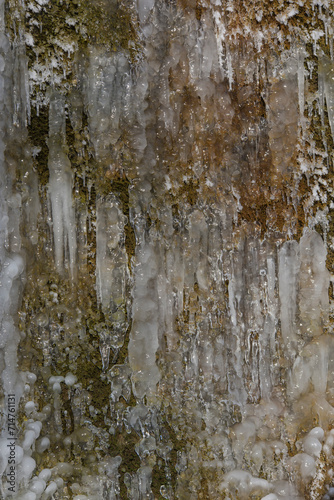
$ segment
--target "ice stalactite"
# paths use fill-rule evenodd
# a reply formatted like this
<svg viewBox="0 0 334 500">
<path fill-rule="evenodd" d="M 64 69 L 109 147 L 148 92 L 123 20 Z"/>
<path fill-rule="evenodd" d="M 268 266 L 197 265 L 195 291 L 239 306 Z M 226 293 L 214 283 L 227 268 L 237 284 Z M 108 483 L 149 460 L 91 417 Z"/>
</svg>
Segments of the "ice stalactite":
<svg viewBox="0 0 334 500">
<path fill-rule="evenodd" d="M 124 247 L 124 230 L 125 218 L 119 207 L 115 196 L 105 200 L 99 199 L 97 205 L 97 293 L 100 304 L 101 303 L 103 311 L 113 310 L 122 299 L 125 293 L 125 278 L 127 271 L 127 256 Z"/>
<path fill-rule="evenodd" d="M 159 306 L 159 301 L 157 285 L 157 279 L 159 262 L 158 243 L 148 243 L 145 239 L 145 234 L 139 226 L 138 229 L 141 235 L 136 247 L 136 265 L 135 269 L 132 314 L 132 325 L 129 344 L 129 362 L 133 373 L 132 377 L 133 389 L 135 396 L 141 399 L 146 396 L 149 401 L 154 401 L 156 396 L 156 386 L 160 379 L 160 374 L 156 362 L 156 354 L 159 344 L 159 318 L 158 314 Z"/>
<path fill-rule="evenodd" d="M 298 58 L 298 72 L 297 76 L 298 80 L 298 100 L 300 116 L 300 122 L 302 127 L 306 126 L 305 125 L 304 113 L 305 101 L 305 56 L 304 49 L 299 49 Z"/>
<path fill-rule="evenodd" d="M 297 332 L 296 314 L 297 312 L 297 290 L 299 271 L 300 266 L 299 247 L 297 241 L 289 241 L 283 245 L 279 253 L 279 289 L 280 303 L 281 319 L 282 337 L 288 352 L 292 352 L 296 350 Z"/>
<path fill-rule="evenodd" d="M 278 80 L 274 77 L 269 91 L 268 106 L 269 136 L 269 142 L 274 164 L 281 174 L 284 174 L 291 160 L 297 139 L 297 131 L 299 115 L 298 110 L 298 92 L 302 83 L 299 78 L 297 83 L 296 73 L 298 65 L 296 60 L 293 58 L 286 63 L 282 77 Z M 288 140 L 283 140 L 284 136 Z"/>
<path fill-rule="evenodd" d="M 154 0 L 137 0 L 137 3 L 138 15 L 141 22 L 144 23 L 146 22 L 151 10 L 154 6 L 155 2 Z"/>
<path fill-rule="evenodd" d="M 31 116 L 30 103 L 29 78 L 28 71 L 28 61 L 27 61 L 25 44 L 21 43 L 13 50 L 14 70 L 14 86 L 13 90 L 14 106 L 13 122 L 16 127 L 19 123 L 26 126 L 30 121 Z"/>
<path fill-rule="evenodd" d="M 323 56 L 319 61 L 319 85 L 320 103 L 322 110 L 324 106 L 324 99 L 326 99 L 328 118 L 330 126 L 332 137 L 334 137 L 334 67 L 333 63 L 331 59 L 325 56 Z"/>
<path fill-rule="evenodd" d="M 311 392 L 312 386 L 315 394 L 324 395 L 327 389 L 328 355 L 328 349 L 332 351 L 332 344 L 325 332 L 328 316 L 328 293 L 329 279 L 328 272 L 325 266 L 326 251 L 321 238 L 316 232 L 307 231 L 301 239 L 298 256 L 300 260 L 298 274 L 299 301 L 296 295 L 293 299 L 295 323 L 294 327 L 295 333 L 295 342 L 301 334 L 306 335 L 312 340 L 300 350 L 295 358 L 291 372 L 291 378 L 289 386 L 290 397 L 296 398 Z M 281 310 L 285 309 L 281 298 Z M 298 309 L 300 320 L 296 322 Z M 297 282 L 294 287 L 297 288 Z"/>
<path fill-rule="evenodd" d="M 24 270 L 24 262 L 21 245 L 21 238 L 19 226 L 20 219 L 21 197 L 13 188 L 13 181 L 12 174 L 6 161 L 6 140 L 13 125 L 10 118 L 11 104 L 10 90 L 12 74 L 10 68 L 12 52 L 9 42 L 3 31 L 3 26 L 1 21 L 0 70 L 0 158 L 1 180 L 0 190 L 1 194 L 0 217 L 0 295 L 1 355 L 2 386 L 4 394 L 4 398 L 2 411 L 5 416 L 2 428 L 2 434 L 7 433 L 6 417 L 8 413 L 7 399 L 9 394 L 15 394 L 15 412 L 23 389 L 18 369 L 17 350 L 20 339 L 20 335 L 15 319 L 20 302 L 22 287 L 22 274 Z M 0 19 L 2 16 L 4 3 L 0 2 Z"/>
<path fill-rule="evenodd" d="M 101 352 L 103 359 L 103 369 L 107 369 L 109 361 L 109 352 L 111 347 L 113 348 L 115 357 L 123 344 L 125 334 L 128 326 L 127 315 L 127 305 L 125 300 L 127 289 L 127 284 L 129 279 L 128 260 L 124 245 L 124 226 L 127 219 L 122 212 L 115 196 L 105 199 L 100 199 L 97 203 L 96 230 L 96 239 L 97 243 L 96 256 L 96 265 L 97 297 L 103 311 L 108 318 L 109 314 L 113 327 L 113 332 L 104 331 L 101 335 Z"/>
<path fill-rule="evenodd" d="M 72 195 L 73 181 L 73 175 L 67 153 L 66 148 L 66 136 L 65 129 L 66 125 L 65 106 L 65 102 L 64 97 L 55 91 L 51 96 L 50 103 L 49 128 L 49 137 L 48 142 L 49 152 L 48 165 L 50 177 L 49 188 L 50 202 L 51 202 L 55 263 L 57 269 L 60 273 L 64 267 L 64 262 L 67 262 L 72 276 L 75 276 L 76 254 L 77 241 L 76 236 L 76 226 Z"/>
<path fill-rule="evenodd" d="M 326 267 L 326 261 L 327 251 L 320 235 L 314 231 L 307 231 L 300 240 L 300 263 L 299 296 L 299 310 L 302 323 L 301 328 L 303 332 L 312 337 L 317 337 L 323 333 L 327 325 L 329 302 L 328 296 L 329 280 L 329 273 Z"/>
<path fill-rule="evenodd" d="M 263 345 L 260 346 L 259 369 L 259 377 L 261 388 L 261 394 L 264 399 L 269 399 L 276 381 L 277 377 L 273 374 L 273 370 L 268 367 L 266 361 L 269 357 L 273 360 L 276 347 L 275 343 L 276 325 L 277 307 L 278 305 L 275 296 L 275 261 L 272 255 L 267 257 L 267 264 L 266 269 L 261 269 L 259 274 L 263 275 L 266 271 L 266 292 L 265 294 L 267 306 L 267 310 L 263 327 Z"/>
</svg>

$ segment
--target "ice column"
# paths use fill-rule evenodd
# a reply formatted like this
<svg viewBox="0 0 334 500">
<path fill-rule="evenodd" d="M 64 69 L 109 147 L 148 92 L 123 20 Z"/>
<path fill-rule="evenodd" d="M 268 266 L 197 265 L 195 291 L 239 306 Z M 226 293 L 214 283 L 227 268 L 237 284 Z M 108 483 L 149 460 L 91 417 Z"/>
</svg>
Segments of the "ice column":
<svg viewBox="0 0 334 500">
<path fill-rule="evenodd" d="M 285 78 L 278 81 L 274 80 L 270 88 L 268 99 L 268 111 L 269 141 L 270 149 L 273 156 L 273 163 L 278 173 L 284 174 L 288 166 L 294 151 L 297 138 L 298 122 L 300 115 L 298 107 L 298 102 L 299 98 L 298 91 L 301 92 L 301 82 L 299 79 L 299 87 L 296 72 L 298 75 L 298 67 L 295 60 L 291 59 L 287 64 Z"/>
<path fill-rule="evenodd" d="M 298 99 L 299 103 L 300 121 L 303 126 L 304 124 L 304 111 L 305 91 L 305 74 L 304 61 L 305 57 L 303 52 L 301 50 L 298 55 Z"/>
<path fill-rule="evenodd" d="M 133 373 L 132 380 L 135 397 L 142 398 L 146 395 L 149 400 L 154 396 L 156 390 L 156 386 L 160 378 L 160 374 L 156 362 L 156 354 L 158 347 L 158 330 L 159 326 L 158 307 L 158 299 L 157 280 L 159 263 L 156 245 L 151 241 L 146 241 L 145 237 L 136 248 L 136 257 L 137 265 L 135 271 L 135 280 L 133 296 L 132 325 L 129 346 L 129 360 Z"/>
<path fill-rule="evenodd" d="M 320 235 L 315 231 L 308 230 L 300 240 L 300 256 L 301 262 L 300 285 L 299 304 L 302 327 L 310 336 L 320 336 L 323 332 L 323 327 L 327 317 L 329 302 L 328 294 L 329 280 L 329 273 L 326 267 L 326 258 L 327 252 L 323 241 Z"/>
<path fill-rule="evenodd" d="M 3 10 L 4 2 L 0 0 L 0 136 L 0 367 L 2 386 L 2 393 L 0 414 L 2 425 L 0 443 L 0 477 L 8 471 L 8 459 L 10 451 L 8 438 L 15 436 L 15 425 L 9 429 L 7 415 L 14 415 L 14 423 L 16 419 L 18 403 L 23 392 L 23 385 L 17 365 L 17 348 L 21 337 L 15 322 L 15 316 L 18 310 L 22 287 L 21 278 L 24 267 L 24 263 L 21 253 L 21 239 L 18 231 L 20 218 L 21 198 L 18 193 L 13 192 L 11 174 L 5 161 L 5 149 L 6 133 L 12 125 L 9 121 L 7 112 L 12 103 L 10 93 L 12 81 L 8 78 L 9 61 L 12 54 L 9 43 L 3 32 Z M 3 488 L 2 480 L 0 482 L 0 497 L 4 499 L 7 495 Z M 19 130 L 11 128 L 12 136 Z M 19 458 L 19 449 L 17 445 L 17 462 Z"/>
<path fill-rule="evenodd" d="M 126 310 L 126 284 L 128 277 L 128 260 L 124 242 L 124 226 L 126 222 L 126 218 L 120 208 L 119 204 L 114 196 L 111 195 L 106 198 L 99 199 L 97 203 L 96 256 L 96 276 L 97 294 L 98 300 L 102 307 L 103 312 L 112 320 L 113 332 L 103 332 L 101 340 L 102 342 L 100 348 L 105 369 L 107 366 L 110 347 L 113 348 L 116 354 L 123 343 L 128 324 Z"/>
<path fill-rule="evenodd" d="M 279 287 L 280 309 L 281 327 L 283 340 L 286 347 L 291 353 L 294 348 L 297 339 L 296 332 L 297 293 L 298 278 L 300 267 L 299 244 L 295 241 L 286 241 L 279 252 L 279 262 L 278 277 Z"/>
<path fill-rule="evenodd" d="M 72 277 L 74 276 L 76 257 L 76 237 L 75 214 L 73 206 L 72 193 L 73 175 L 71 170 L 71 166 L 66 149 L 66 130 L 65 101 L 63 96 L 54 91 L 50 101 L 49 120 L 49 155 L 48 164 L 50 177 L 49 180 L 49 192 L 51 203 L 55 253 L 55 263 L 58 271 L 62 271 L 64 262 L 64 257 L 68 256 L 69 266 L 71 271 Z"/>
<path fill-rule="evenodd" d="M 20 214 L 20 197 L 12 193 L 11 180 L 6 168 L 5 159 L 5 152 L 6 110 L 9 101 L 6 92 L 6 77 L 5 62 L 6 54 L 10 53 L 10 47 L 7 38 L 2 34 L 0 38 L 0 323 L 1 327 L 0 344 L 1 351 L 0 358 L 0 364 L 2 375 L 3 388 L 5 393 L 15 393 L 18 388 L 19 381 L 17 367 L 17 347 L 20 337 L 14 322 L 13 316 L 17 311 L 20 294 L 20 277 L 24 268 L 22 256 L 18 253 L 21 248 L 20 238 L 16 231 Z M 4 2 L 0 1 L 0 29 L 4 29 L 2 19 Z M 11 206 L 11 210 L 7 212 L 7 206 Z"/>
<path fill-rule="evenodd" d="M 320 235 L 315 231 L 308 230 L 301 239 L 299 244 L 295 241 L 288 241 L 282 247 L 279 253 L 279 294 L 281 309 L 281 321 L 282 335 L 286 346 L 291 347 L 297 339 L 297 307 L 299 304 L 299 309 L 301 322 L 300 326 L 310 335 L 315 336 L 321 335 L 328 312 L 328 296 L 329 276 L 326 266 L 326 249 Z M 299 303 L 297 304 L 297 295 L 299 287 Z"/>
<path fill-rule="evenodd" d="M 274 258 L 271 256 L 267 258 L 266 291 L 266 295 L 267 313 L 264 322 L 262 335 L 263 339 L 259 346 L 260 350 L 259 375 L 259 380 L 261 388 L 261 395 L 266 398 L 270 398 L 274 380 L 274 375 L 272 365 L 269 360 L 273 359 L 275 351 L 275 338 L 276 330 L 275 321 L 277 310 L 276 311 L 275 288 L 275 275 L 276 271 Z"/>
<path fill-rule="evenodd" d="M 14 108 L 13 121 L 16 126 L 19 125 L 26 126 L 28 121 L 30 123 L 30 104 L 29 85 L 28 64 L 25 49 L 25 45 L 21 44 L 14 48 L 14 72 L 13 76 L 14 84 L 13 92 L 14 102 Z"/>
<path fill-rule="evenodd" d="M 229 346 L 233 355 L 233 361 L 231 360 L 230 369 L 227 374 L 229 391 L 233 399 L 240 404 L 244 404 L 247 400 L 247 396 L 244 385 L 243 371 L 244 365 L 244 359 L 242 349 L 242 340 L 244 336 L 245 327 L 245 323 L 242 318 L 243 314 L 242 308 L 243 298 L 243 269 L 244 265 L 243 242 L 241 242 L 238 250 L 233 257 L 231 272 L 228 288 L 229 306 L 231 337 L 229 340 Z"/>
<path fill-rule="evenodd" d="M 329 340 L 324 333 L 328 312 L 329 300 L 328 296 L 329 274 L 326 268 L 326 248 L 320 235 L 315 231 L 307 229 L 299 243 L 293 241 L 285 243 L 280 251 L 279 266 L 279 293 L 281 308 L 281 321 L 282 335 L 287 347 L 295 345 L 295 357 L 288 381 L 288 393 L 292 399 L 298 398 L 302 395 L 310 392 L 312 386 L 315 393 L 324 394 L 327 386 L 328 354 Z M 296 349 L 297 333 L 301 333 L 300 340 L 306 335 L 311 340 L 301 349 Z"/>
</svg>

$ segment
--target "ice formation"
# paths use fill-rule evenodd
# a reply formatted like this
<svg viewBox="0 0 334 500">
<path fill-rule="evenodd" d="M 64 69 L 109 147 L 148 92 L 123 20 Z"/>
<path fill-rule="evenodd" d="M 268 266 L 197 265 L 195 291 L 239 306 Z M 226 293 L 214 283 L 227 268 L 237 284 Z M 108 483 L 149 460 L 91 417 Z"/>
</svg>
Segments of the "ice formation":
<svg viewBox="0 0 334 500">
<path fill-rule="evenodd" d="M 72 499 L 196 499 L 329 500 L 334 492 L 333 191 L 334 86 L 332 6 L 324 2 L 292 2 L 289 6 L 273 2 L 271 13 L 262 1 L 247 2 L 138 0 L 134 2 L 103 0 L 95 2 L 32 0 L 28 3 L 0 0 L 0 370 L 1 376 L 0 497 L 22 500 Z"/>
<path fill-rule="evenodd" d="M 72 191 L 73 175 L 71 169 L 71 164 L 66 152 L 66 137 L 65 104 L 64 98 L 61 94 L 55 93 L 50 97 L 49 120 L 49 137 L 48 142 L 49 154 L 48 165 L 50 178 L 49 183 L 49 189 L 51 204 L 54 241 L 55 263 L 58 271 L 62 271 L 65 255 L 68 255 L 69 266 L 72 274 L 74 274 L 76 259 L 76 236 L 75 217 L 72 198 Z"/>
</svg>

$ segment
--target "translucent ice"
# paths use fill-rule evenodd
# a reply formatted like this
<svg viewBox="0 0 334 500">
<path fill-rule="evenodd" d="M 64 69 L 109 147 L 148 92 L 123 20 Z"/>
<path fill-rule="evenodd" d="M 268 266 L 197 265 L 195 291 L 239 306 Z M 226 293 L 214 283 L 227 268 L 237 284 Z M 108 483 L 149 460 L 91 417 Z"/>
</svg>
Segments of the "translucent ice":
<svg viewBox="0 0 334 500">
<path fill-rule="evenodd" d="M 138 9 L 138 13 L 140 21 L 144 23 L 147 19 L 149 15 L 149 14 L 153 7 L 155 2 L 155 0 L 137 0 Z"/>
<path fill-rule="evenodd" d="M 49 170 L 49 192 L 51 204 L 55 254 L 55 263 L 58 271 L 62 271 L 65 259 L 68 257 L 68 264 L 73 277 L 75 272 L 76 252 L 76 231 L 75 216 L 72 197 L 73 177 L 71 166 L 66 150 L 65 127 L 65 107 L 64 97 L 56 92 L 54 92 L 51 97 L 50 101 L 49 122 L 49 142 L 48 140 L 49 152 L 48 164 Z"/>
<path fill-rule="evenodd" d="M 326 268 L 326 258 L 327 252 L 323 241 L 320 235 L 315 231 L 308 230 L 300 240 L 300 255 L 301 263 L 299 307 L 304 331 L 313 336 L 317 336 L 321 334 L 328 315 L 329 298 L 328 300 L 329 274 Z"/>
<path fill-rule="evenodd" d="M 334 65 L 332 60 L 326 56 L 322 56 L 319 61 L 319 84 L 320 102 L 324 103 L 324 98 L 326 98 L 328 117 L 332 135 L 334 138 Z"/>
<path fill-rule="evenodd" d="M 135 279 L 133 303 L 133 309 L 132 313 L 133 317 L 129 346 L 129 357 L 130 365 L 133 371 L 132 381 L 134 394 L 140 399 L 146 394 L 148 398 L 154 396 L 160 376 L 155 357 L 158 346 L 158 330 L 159 326 L 157 314 L 158 304 L 158 298 L 155 279 L 158 271 L 158 266 L 157 255 L 154 246 L 143 241 L 140 245 L 136 247 L 136 254 L 137 264 L 135 274 Z"/>
<path fill-rule="evenodd" d="M 296 341 L 296 323 L 297 301 L 297 288 L 300 265 L 299 250 L 298 242 L 290 241 L 283 245 L 279 253 L 279 292 L 281 311 L 281 323 L 283 340 L 288 348 L 293 347 Z"/>
</svg>

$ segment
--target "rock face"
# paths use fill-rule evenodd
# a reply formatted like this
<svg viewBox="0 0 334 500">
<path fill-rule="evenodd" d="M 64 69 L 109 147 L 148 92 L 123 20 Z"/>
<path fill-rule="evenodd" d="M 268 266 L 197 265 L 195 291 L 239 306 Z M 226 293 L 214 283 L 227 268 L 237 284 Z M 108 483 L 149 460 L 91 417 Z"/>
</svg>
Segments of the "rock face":
<svg viewBox="0 0 334 500">
<path fill-rule="evenodd" d="M 334 248 L 333 143 L 334 117 L 333 4 L 329 3 L 198 0 L 98 0 L 91 2 L 84 0 L 0 0 L 0 314 L 1 432 L 0 445 L 1 498 L 98 500 L 124 499 L 328 499 L 333 497 L 334 453 L 334 391 L 333 276 Z"/>
</svg>

